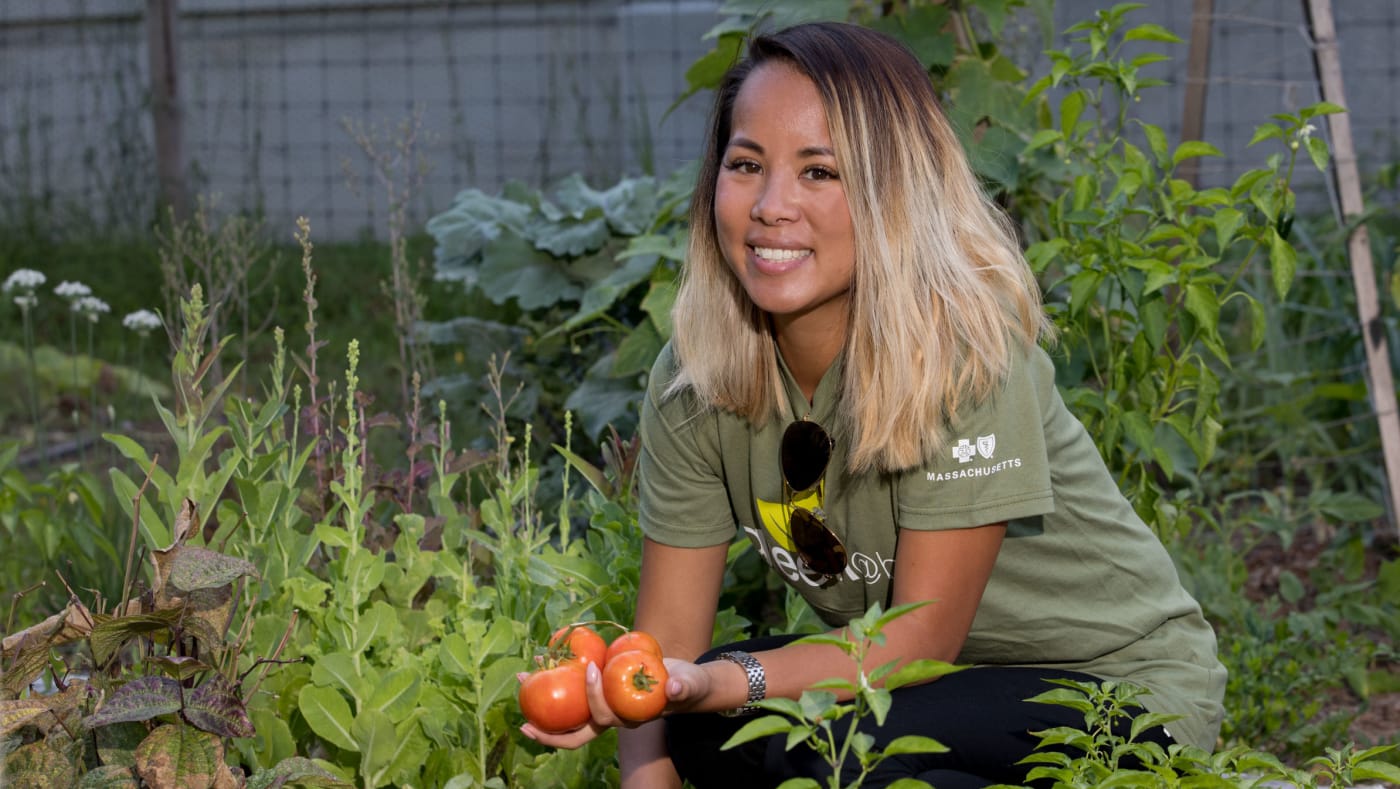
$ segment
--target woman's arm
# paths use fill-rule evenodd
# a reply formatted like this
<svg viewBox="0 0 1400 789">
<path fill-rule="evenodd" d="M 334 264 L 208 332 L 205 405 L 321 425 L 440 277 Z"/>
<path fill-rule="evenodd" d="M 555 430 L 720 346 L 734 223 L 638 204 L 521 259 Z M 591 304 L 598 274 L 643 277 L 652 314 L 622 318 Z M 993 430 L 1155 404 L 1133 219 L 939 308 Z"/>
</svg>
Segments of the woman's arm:
<svg viewBox="0 0 1400 789">
<path fill-rule="evenodd" d="M 872 647 L 867 657 L 867 670 L 897 659 L 902 663 L 924 658 L 953 662 L 960 652 L 974 618 L 1004 536 L 1004 522 L 975 528 L 932 531 L 901 529 L 893 576 L 892 606 L 921 601 L 932 602 L 895 620 L 884 630 L 885 645 Z M 765 667 L 768 695 L 796 698 L 815 682 L 833 677 L 856 678 L 855 665 L 843 651 L 828 645 L 796 644 L 754 655 Z"/>
<path fill-rule="evenodd" d="M 667 657 L 668 669 L 676 673 L 666 689 L 669 697 L 687 708 L 697 694 L 703 697 L 708 690 L 702 671 L 690 663 L 710 646 L 728 547 L 723 545 L 699 549 L 688 549 L 665 546 L 647 539 L 644 543 L 635 627 L 656 637 Z M 631 729 L 619 729 L 619 758 L 623 789 L 680 786 L 680 780 L 671 764 L 664 740 L 664 724 L 656 721 Z"/>
</svg>

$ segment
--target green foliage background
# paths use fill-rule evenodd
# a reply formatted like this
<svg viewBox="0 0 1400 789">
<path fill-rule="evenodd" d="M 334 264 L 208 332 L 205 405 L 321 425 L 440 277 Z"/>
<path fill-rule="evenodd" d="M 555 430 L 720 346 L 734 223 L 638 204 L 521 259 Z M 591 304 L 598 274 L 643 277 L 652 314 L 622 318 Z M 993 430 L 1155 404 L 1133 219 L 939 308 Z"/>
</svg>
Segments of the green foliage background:
<svg viewBox="0 0 1400 789">
<path fill-rule="evenodd" d="M 633 488 L 636 404 L 652 360 L 671 333 L 669 314 L 686 239 L 685 215 L 694 168 L 594 187 L 575 176 L 541 190 L 514 183 L 493 196 L 470 187 L 408 243 L 410 257 L 432 257 L 432 280 L 420 278 L 423 320 L 413 339 L 432 352 L 411 403 L 397 393 L 405 366 L 390 319 L 395 294 L 366 286 L 389 277 L 388 251 L 375 244 L 273 247 L 265 268 L 272 285 L 247 336 L 210 336 L 202 293 L 171 294 L 172 357 L 117 331 L 95 336 L 90 354 L 69 343 L 67 315 L 44 302 L 28 317 L 45 343 L 32 369 L 20 343 L 0 345 L 6 380 L 37 384 L 44 412 L 30 425 L 20 384 L 0 398 L 0 415 L 23 439 L 0 447 L 0 529 L 8 546 L 0 560 L 13 600 L 3 633 L 16 634 L 81 601 L 110 620 L 100 632 L 40 627 L 42 650 L 6 647 L 0 711 L 64 708 L 54 723 L 0 716 L 0 750 L 12 775 L 58 774 L 154 784 L 152 751 L 171 748 L 176 763 L 217 752 L 255 785 L 599 786 L 617 783 L 612 735 L 576 752 L 547 751 L 518 735 L 514 680 L 563 621 L 631 621 L 640 541 Z M 1297 166 L 1326 168 L 1328 151 L 1310 127 L 1340 108 L 1319 104 L 1263 121 L 1253 142 L 1272 151 L 1266 164 L 1221 187 L 1199 188 L 1177 177 L 1182 162 L 1219 153 L 1209 142 L 1171 143 L 1131 111 L 1158 83 L 1146 75 L 1180 39 L 1156 25 L 1134 25 L 1134 4 L 1116 5 L 1054 37 L 1047 1 L 730 3 L 680 100 L 713 86 L 753 28 L 815 18 L 853 19 L 905 39 L 927 68 L 987 187 L 1019 225 L 1057 327 L 1059 384 L 1145 520 L 1158 531 L 1217 630 L 1231 677 L 1222 745 L 1266 748 L 1274 762 L 1253 753 L 1163 755 L 1163 779 L 1242 765 L 1293 777 L 1278 760 L 1323 759 L 1341 780 L 1386 774 L 1379 750 L 1326 751 L 1346 739 L 1350 713 L 1321 707 L 1325 695 L 1393 689 L 1400 562 L 1383 554 L 1382 477 L 1368 462 L 1377 446 L 1360 381 L 1336 372 L 1361 356 L 1357 332 L 1333 332 L 1303 355 L 1294 340 L 1351 315 L 1350 291 L 1308 270 L 1339 265 L 1343 236 L 1323 220 L 1298 216 L 1290 182 Z M 716 638 L 819 630 L 810 612 L 740 542 L 732 548 Z M 118 266 L 158 283 L 158 251 L 147 239 L 117 243 L 0 234 L 6 270 L 43 260 L 51 285 Z M 104 719 L 99 698 L 155 676 L 210 686 L 256 733 L 214 726 L 187 742 L 169 733 L 200 719 L 178 698 Z M 160 596 L 160 554 L 177 549 L 228 557 L 203 581 L 238 600 L 213 632 Z M 1032 76 L 997 47 L 1015 13 L 1037 21 L 1050 51 L 1050 73 Z M 1307 574 L 1284 570 L 1270 590 L 1251 587 L 1249 552 L 1311 541 L 1319 551 Z M 64 433 L 96 439 L 63 465 L 29 462 L 35 436 Z M 1114 775 L 1091 744 L 1084 759 L 1048 763 L 1068 785 L 1098 785 Z M 1400 222 L 1378 211 L 1372 226 L 1377 255 L 1393 267 Z M 120 722 L 130 746 L 107 752 L 67 733 L 75 725 L 104 733 Z M 116 314 L 151 305 L 155 292 L 106 293 Z M 1088 692 L 1052 699 L 1090 712 L 1118 701 Z M 118 418 L 80 408 L 104 380 L 103 402 Z M 36 678 L 51 688 L 95 688 L 92 695 L 29 690 Z M 1092 714 L 1075 742 L 1094 742 Z"/>
</svg>

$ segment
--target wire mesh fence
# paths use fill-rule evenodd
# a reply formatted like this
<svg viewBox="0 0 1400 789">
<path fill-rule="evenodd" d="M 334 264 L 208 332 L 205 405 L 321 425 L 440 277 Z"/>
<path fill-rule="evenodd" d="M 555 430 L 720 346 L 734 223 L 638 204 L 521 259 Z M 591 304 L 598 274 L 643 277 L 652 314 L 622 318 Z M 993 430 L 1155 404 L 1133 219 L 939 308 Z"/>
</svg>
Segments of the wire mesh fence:
<svg viewBox="0 0 1400 789">
<path fill-rule="evenodd" d="M 343 123 L 349 120 L 389 132 L 415 115 L 422 123 L 425 177 L 414 215 L 419 222 L 467 185 L 493 191 L 512 178 L 539 186 L 576 171 L 598 182 L 641 170 L 665 173 L 696 154 L 703 122 L 703 98 L 666 112 L 683 88 L 685 69 L 709 47 L 701 36 L 719 20 L 719 0 L 587 0 L 540 2 L 508 0 L 180 0 L 175 33 L 188 189 L 222 195 L 229 205 L 279 218 L 306 214 L 330 238 L 382 232 L 373 199 L 347 186 L 347 174 L 361 171 L 361 155 Z M 0 190 L 5 214 L 31 212 L 138 228 L 151 217 L 156 196 L 145 0 L 9 0 L 0 6 Z M 1302 3 L 1297 0 L 1216 0 L 1204 132 L 1226 155 L 1202 163 L 1205 182 L 1224 180 L 1264 156 L 1247 146 L 1255 123 L 1319 99 Z M 1400 4 L 1389 0 L 1349 0 L 1336 4 L 1344 69 L 1364 171 L 1400 160 Z M 1185 87 L 1185 45 L 1158 72 L 1168 83 L 1140 113 L 1173 135 L 1179 133 Z M 1187 38 L 1191 27 L 1191 2 L 1157 2 L 1139 14 Z M 1093 15 L 1094 0 L 1060 0 L 1054 18 L 1059 29 Z M 1304 174 L 1303 188 L 1321 189 L 1322 179 Z"/>
</svg>

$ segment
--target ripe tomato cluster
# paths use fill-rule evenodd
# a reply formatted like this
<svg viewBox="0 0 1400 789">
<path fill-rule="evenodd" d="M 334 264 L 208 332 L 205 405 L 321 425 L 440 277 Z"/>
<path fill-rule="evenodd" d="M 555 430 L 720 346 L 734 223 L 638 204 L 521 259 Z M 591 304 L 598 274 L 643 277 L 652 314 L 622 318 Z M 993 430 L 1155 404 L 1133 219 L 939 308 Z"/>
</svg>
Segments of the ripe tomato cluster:
<svg viewBox="0 0 1400 789">
<path fill-rule="evenodd" d="M 586 667 L 591 663 L 598 666 L 602 674 L 604 696 L 609 706 L 618 717 L 630 723 L 640 723 L 659 717 L 666 704 L 665 685 L 668 678 L 659 644 L 654 637 L 642 631 L 628 630 L 609 643 L 586 623 L 561 627 L 552 635 L 543 664 L 521 682 L 518 699 L 522 712 L 529 721 L 543 732 L 562 733 L 581 728 L 591 717 L 586 690 Z"/>
</svg>

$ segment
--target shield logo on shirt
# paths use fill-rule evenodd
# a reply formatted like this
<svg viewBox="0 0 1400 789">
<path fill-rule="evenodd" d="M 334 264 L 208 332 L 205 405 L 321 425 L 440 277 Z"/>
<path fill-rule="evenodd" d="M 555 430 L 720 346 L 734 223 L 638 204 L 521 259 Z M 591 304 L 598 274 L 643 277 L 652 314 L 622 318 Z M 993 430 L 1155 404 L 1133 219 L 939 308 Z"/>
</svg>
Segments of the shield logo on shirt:
<svg viewBox="0 0 1400 789">
<path fill-rule="evenodd" d="M 991 459 L 994 453 L 996 442 L 995 434 L 984 436 L 978 436 L 976 440 L 976 445 L 979 452 L 985 459 Z"/>
</svg>

